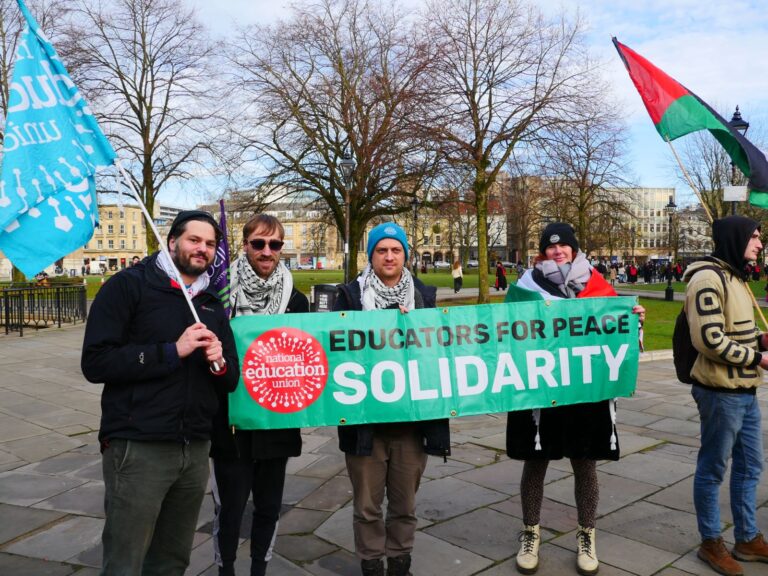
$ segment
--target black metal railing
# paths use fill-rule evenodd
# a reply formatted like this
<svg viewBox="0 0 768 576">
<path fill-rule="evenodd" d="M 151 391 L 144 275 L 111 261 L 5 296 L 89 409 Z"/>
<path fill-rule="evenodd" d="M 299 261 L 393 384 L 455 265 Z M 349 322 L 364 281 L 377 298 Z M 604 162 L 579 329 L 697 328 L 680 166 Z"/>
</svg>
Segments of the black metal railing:
<svg viewBox="0 0 768 576">
<path fill-rule="evenodd" d="M 61 327 L 62 323 L 75 323 L 86 320 L 87 310 L 86 287 L 82 285 L 55 285 L 49 286 L 41 286 L 33 285 L 8 287 L 0 289 L 0 324 L 4 325 L 6 334 L 17 331 L 22 337 L 25 328 L 33 328 L 37 329 L 53 326 Z"/>
</svg>

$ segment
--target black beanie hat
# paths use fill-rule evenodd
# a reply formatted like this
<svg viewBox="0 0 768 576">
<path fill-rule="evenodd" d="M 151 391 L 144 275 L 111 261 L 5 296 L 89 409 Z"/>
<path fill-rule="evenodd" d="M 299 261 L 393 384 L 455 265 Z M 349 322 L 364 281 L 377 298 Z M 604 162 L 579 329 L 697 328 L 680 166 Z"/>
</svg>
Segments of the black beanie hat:
<svg viewBox="0 0 768 576">
<path fill-rule="evenodd" d="M 210 213 L 200 210 L 188 210 L 179 212 L 175 218 L 170 228 L 167 238 L 168 243 L 172 237 L 180 236 L 180 230 L 185 223 L 192 220 L 205 222 L 211 224 L 214 228 L 217 244 L 221 239 L 223 234 L 218 224 Z"/>
<path fill-rule="evenodd" d="M 555 222 L 547 225 L 542 233 L 539 244 L 539 250 L 541 254 L 544 254 L 547 247 L 554 244 L 562 244 L 569 245 L 574 250 L 574 256 L 579 250 L 579 244 L 576 238 L 574 228 L 569 224 L 561 222 Z"/>
</svg>

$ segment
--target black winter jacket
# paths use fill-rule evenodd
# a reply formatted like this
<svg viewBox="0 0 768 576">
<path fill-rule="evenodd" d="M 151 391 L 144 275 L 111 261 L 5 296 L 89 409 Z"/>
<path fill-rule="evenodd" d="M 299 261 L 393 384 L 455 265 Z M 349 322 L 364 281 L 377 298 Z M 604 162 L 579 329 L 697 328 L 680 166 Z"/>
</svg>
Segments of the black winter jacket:
<svg viewBox="0 0 768 576">
<path fill-rule="evenodd" d="M 237 430 L 233 431 L 229 424 L 228 395 L 225 391 L 220 391 L 219 396 L 220 408 L 214 419 L 213 429 L 211 435 L 211 457 L 217 459 L 232 459 L 255 460 L 293 457 L 301 455 L 302 441 L 299 428 L 266 430 Z M 309 312 L 309 302 L 305 295 L 294 287 L 286 309 L 286 313 L 304 313 Z"/>
<path fill-rule="evenodd" d="M 233 391 L 239 379 L 239 362 L 230 325 L 217 295 L 210 289 L 195 296 L 192 300 L 200 319 L 221 341 L 228 370 L 222 375 L 216 376 L 211 373 L 203 352 L 199 350 L 181 360 L 176 353 L 175 343 L 187 327 L 195 322 L 182 292 L 156 264 L 156 254 L 133 266 L 121 271 L 106 282 L 97 295 L 91 307 L 85 333 L 81 362 L 82 372 L 89 382 L 104 383 L 101 401 L 102 413 L 99 440 L 118 438 L 148 441 L 171 441 L 186 442 L 192 439 L 209 439 L 212 419 L 218 408 L 217 390 Z"/>
<path fill-rule="evenodd" d="M 450 431 L 448 418 L 415 422 L 422 434 L 424 451 L 428 454 L 446 457 L 450 452 Z M 342 451 L 354 455 L 366 456 L 372 453 L 375 424 L 364 424 L 338 427 L 339 441 L 339 446 Z M 339 286 L 333 311 L 356 310 L 362 310 L 360 286 L 356 279 L 347 284 Z M 434 308 L 436 304 L 436 287 L 427 286 L 417 279 L 413 278 L 416 290 L 414 296 L 416 308 Z"/>
</svg>

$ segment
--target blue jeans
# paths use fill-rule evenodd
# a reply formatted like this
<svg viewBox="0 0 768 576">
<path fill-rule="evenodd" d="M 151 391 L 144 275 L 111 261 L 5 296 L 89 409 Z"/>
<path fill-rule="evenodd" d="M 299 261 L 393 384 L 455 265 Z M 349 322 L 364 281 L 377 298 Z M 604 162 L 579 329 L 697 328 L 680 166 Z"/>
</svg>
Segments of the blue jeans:
<svg viewBox="0 0 768 576">
<path fill-rule="evenodd" d="M 730 485 L 730 496 L 736 542 L 749 541 L 757 535 L 756 512 L 756 491 L 762 469 L 763 456 L 760 409 L 756 395 L 719 392 L 693 386 L 692 393 L 700 412 L 701 446 L 698 456 L 693 491 L 698 527 L 702 540 L 720 537 L 721 529 L 718 496 L 719 488 L 723 481 L 729 458 L 732 462 Z"/>
</svg>

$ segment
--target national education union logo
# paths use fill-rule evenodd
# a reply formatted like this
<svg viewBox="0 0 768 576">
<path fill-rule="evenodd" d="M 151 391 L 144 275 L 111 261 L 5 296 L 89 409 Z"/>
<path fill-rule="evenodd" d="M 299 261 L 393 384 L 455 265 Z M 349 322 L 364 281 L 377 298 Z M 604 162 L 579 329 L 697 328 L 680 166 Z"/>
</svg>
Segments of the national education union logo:
<svg viewBox="0 0 768 576">
<path fill-rule="evenodd" d="M 261 406 L 276 413 L 290 413 L 302 411 L 318 399 L 324 390 L 328 376 L 328 361 L 324 350 L 319 341 L 309 334 L 295 328 L 282 327 L 270 330 L 262 334 L 251 343 L 244 359 L 242 373 L 244 383 L 250 395 Z"/>
</svg>

